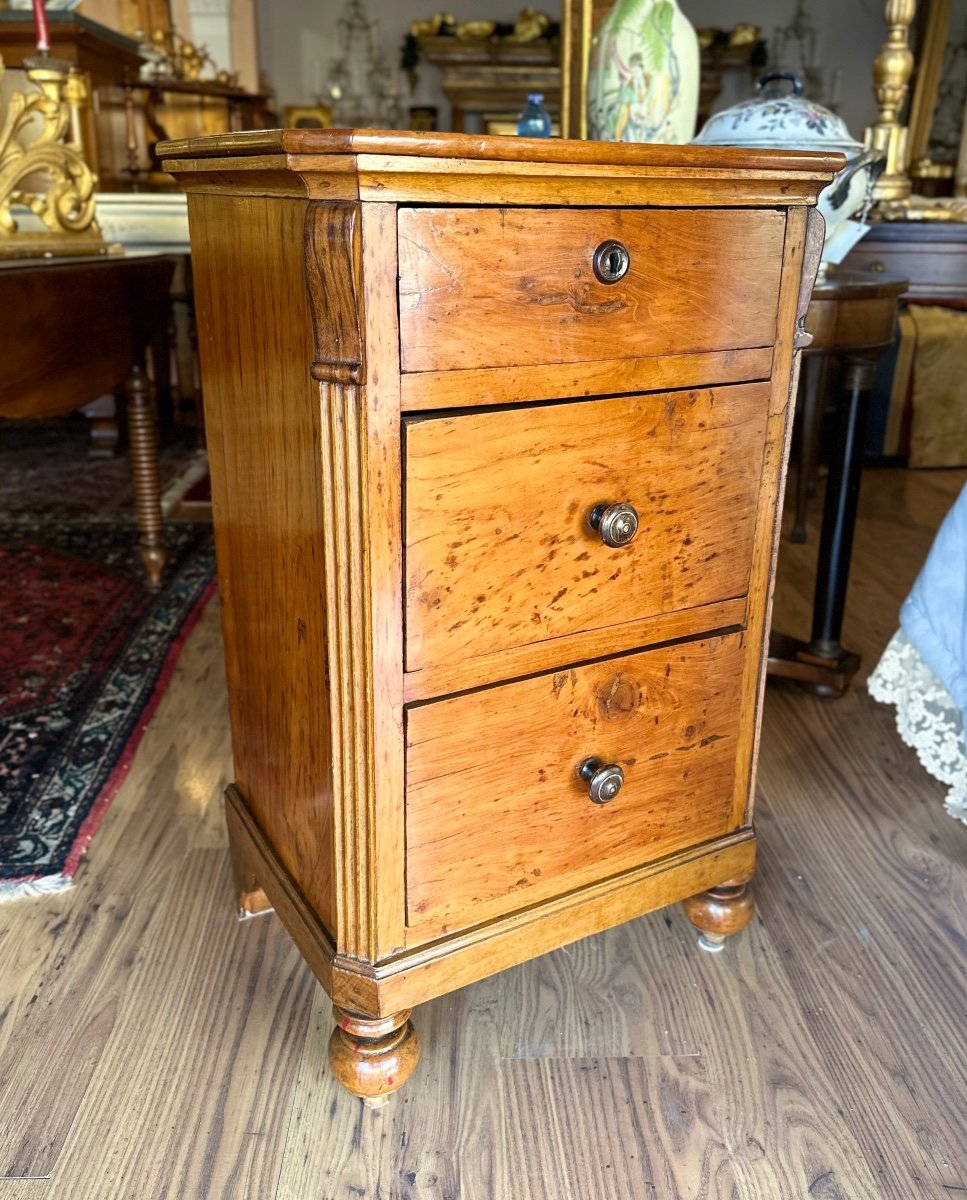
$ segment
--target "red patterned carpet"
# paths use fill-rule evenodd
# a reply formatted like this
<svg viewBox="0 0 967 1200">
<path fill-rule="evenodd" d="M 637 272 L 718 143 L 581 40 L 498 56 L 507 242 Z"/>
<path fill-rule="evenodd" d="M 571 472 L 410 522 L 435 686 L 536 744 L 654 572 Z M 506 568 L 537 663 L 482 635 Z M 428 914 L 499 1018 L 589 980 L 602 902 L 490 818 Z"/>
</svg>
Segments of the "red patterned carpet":
<svg viewBox="0 0 967 1200">
<path fill-rule="evenodd" d="M 203 526 L 168 525 L 166 540 L 169 557 L 163 590 L 154 596 L 145 591 L 134 546 L 136 533 L 127 522 L 20 521 L 0 523 L 0 900 L 67 888 L 83 853 L 127 771 L 141 735 L 166 684 L 184 640 L 215 586 L 211 530 Z"/>
</svg>

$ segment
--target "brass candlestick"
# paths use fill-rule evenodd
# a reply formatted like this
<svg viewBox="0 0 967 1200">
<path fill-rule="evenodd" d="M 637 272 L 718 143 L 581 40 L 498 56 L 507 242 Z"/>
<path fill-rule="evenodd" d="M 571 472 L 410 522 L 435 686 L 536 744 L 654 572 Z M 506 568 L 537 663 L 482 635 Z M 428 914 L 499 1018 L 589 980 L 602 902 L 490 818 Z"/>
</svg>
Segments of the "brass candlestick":
<svg viewBox="0 0 967 1200">
<path fill-rule="evenodd" d="M 907 168 L 907 128 L 900 120 L 914 66 L 914 59 L 909 43 L 909 30 L 916 12 L 916 0 L 886 0 L 885 18 L 888 29 L 887 38 L 873 64 L 874 89 L 879 110 L 879 119 L 866 133 L 866 147 L 880 150 L 886 155 L 886 165 L 874 187 L 874 197 L 877 202 L 903 202 L 911 195 L 911 183 Z"/>
<path fill-rule="evenodd" d="M 866 147 L 882 150 L 886 156 L 886 165 L 873 190 L 875 205 L 870 218 L 879 220 L 967 221 L 967 201 L 961 198 L 936 199 L 913 195 L 909 169 L 908 128 L 900 121 L 914 67 L 914 59 L 909 43 L 909 29 L 916 13 L 916 0 L 886 0 L 885 17 L 888 28 L 887 38 L 874 62 L 873 71 L 875 93 L 879 110 L 879 120 L 865 132 Z"/>
<path fill-rule="evenodd" d="M 87 99 L 87 90 L 81 75 L 71 73 L 69 64 L 45 56 L 24 60 L 26 76 L 37 89 L 12 92 L 5 113 L 0 109 L 0 258 L 71 256 L 109 253 L 113 248 L 104 242 L 96 221 L 94 193 L 96 178 L 84 159 L 80 142 L 81 111 Z M 15 205 L 23 206 L 43 223 L 43 230 L 21 229 L 13 211 Z M 0 57 L 0 79 L 5 69 Z"/>
</svg>

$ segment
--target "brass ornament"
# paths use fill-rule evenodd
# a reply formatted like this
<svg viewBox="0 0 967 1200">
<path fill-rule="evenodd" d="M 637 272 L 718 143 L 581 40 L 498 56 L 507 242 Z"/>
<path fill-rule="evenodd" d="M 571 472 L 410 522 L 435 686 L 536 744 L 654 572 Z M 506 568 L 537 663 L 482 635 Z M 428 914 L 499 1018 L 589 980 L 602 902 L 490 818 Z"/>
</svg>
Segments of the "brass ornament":
<svg viewBox="0 0 967 1200">
<path fill-rule="evenodd" d="M 95 219 L 95 177 L 82 154 L 80 113 L 88 98 L 83 77 L 71 73 L 69 64 L 47 58 L 25 59 L 26 74 L 37 90 L 12 92 L 5 113 L 0 113 L 0 258 L 95 254 L 108 252 Z M 12 206 L 24 206 L 46 226 L 43 231 L 21 230 Z M 44 191 L 34 190 L 38 179 L 47 181 Z M 5 72 L 0 58 L 0 79 Z"/>
<path fill-rule="evenodd" d="M 453 13 L 440 12 L 427 19 L 414 21 L 409 25 L 409 35 L 415 38 L 437 36 L 442 28 L 456 25 Z"/>
<path fill-rule="evenodd" d="M 911 184 L 907 169 L 907 127 L 900 122 L 900 115 L 906 99 L 914 66 L 914 58 L 909 43 L 910 26 L 916 13 L 916 0 L 887 0 L 885 8 L 887 38 L 873 64 L 874 87 L 879 113 L 877 122 L 866 131 L 866 147 L 880 150 L 886 155 L 886 165 L 874 187 L 874 198 L 878 201 L 903 201 L 911 195 Z"/>
<path fill-rule="evenodd" d="M 455 29 L 455 36 L 461 40 L 481 40 L 489 38 L 495 33 L 496 23 L 490 20 L 474 20 L 457 25 Z"/>
<path fill-rule="evenodd" d="M 967 198 L 931 198 L 913 195 L 908 158 L 908 128 L 900 120 L 914 68 L 914 57 L 909 43 L 910 27 L 916 13 L 916 0 L 886 0 L 885 11 L 887 38 L 873 64 L 874 87 L 879 113 L 877 122 L 865 132 L 866 147 L 881 150 L 886 156 L 886 166 L 873 188 L 875 206 L 870 219 L 939 222 L 967 222 Z"/>
<path fill-rule="evenodd" d="M 494 38 L 497 26 L 494 20 L 478 19 L 458 23 L 451 12 L 438 12 L 431 17 L 411 22 L 407 31 L 411 38 L 420 39 L 451 35 L 462 41 L 484 41 Z M 550 15 L 529 7 L 521 10 L 512 32 L 506 34 L 497 40 L 511 43 L 528 44 L 545 36 L 552 23 Z"/>
<path fill-rule="evenodd" d="M 218 68 L 206 45 L 198 45 L 186 38 L 175 29 L 158 27 L 151 31 L 145 51 L 148 62 L 142 70 L 142 79 L 148 82 L 160 82 L 173 79 L 184 82 L 199 82 L 205 68 L 211 68 L 216 82 L 228 87 L 239 88 L 238 73 Z"/>
<path fill-rule="evenodd" d="M 533 8 L 524 8 L 518 17 L 513 33 L 505 39 L 510 42 L 525 44 L 535 41 L 544 36 L 551 23 L 550 16 Z"/>
<path fill-rule="evenodd" d="M 738 23 L 728 35 L 728 43 L 730 47 L 743 46 L 753 46 L 762 38 L 762 31 L 760 27 L 749 23 Z"/>
</svg>

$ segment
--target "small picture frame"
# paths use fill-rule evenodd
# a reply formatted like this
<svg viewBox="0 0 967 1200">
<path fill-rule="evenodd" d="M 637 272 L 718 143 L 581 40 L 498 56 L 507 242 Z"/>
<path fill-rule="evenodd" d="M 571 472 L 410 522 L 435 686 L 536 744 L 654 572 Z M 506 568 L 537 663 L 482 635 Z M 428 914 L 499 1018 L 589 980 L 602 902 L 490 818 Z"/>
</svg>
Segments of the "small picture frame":
<svg viewBox="0 0 967 1200">
<path fill-rule="evenodd" d="M 284 111 L 284 123 L 286 128 L 311 129 L 332 128 L 332 114 L 330 106 L 320 105 L 311 106 L 285 106 Z"/>
<path fill-rule="evenodd" d="M 438 107 L 429 105 L 412 105 L 409 110 L 409 128 L 414 131 L 425 132 L 435 132 L 438 128 Z"/>
</svg>

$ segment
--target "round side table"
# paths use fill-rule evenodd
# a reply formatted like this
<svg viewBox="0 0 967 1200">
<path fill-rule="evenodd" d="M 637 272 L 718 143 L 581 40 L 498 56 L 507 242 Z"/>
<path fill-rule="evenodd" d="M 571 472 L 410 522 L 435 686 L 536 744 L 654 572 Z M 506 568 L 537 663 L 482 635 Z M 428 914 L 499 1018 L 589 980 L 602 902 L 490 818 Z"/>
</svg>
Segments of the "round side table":
<svg viewBox="0 0 967 1200">
<path fill-rule="evenodd" d="M 898 300 L 908 287 L 908 281 L 883 274 L 831 270 L 814 288 L 804 326 L 814 340 L 802 353 L 810 358 L 838 357 L 844 366 L 837 403 L 837 433 L 826 490 L 817 567 L 811 639 L 807 642 L 773 631 L 767 668 L 769 676 L 790 678 L 815 695 L 833 698 L 844 695 L 860 663 L 860 657 L 844 648 L 840 641 L 865 444 L 868 398 L 876 362 L 893 344 Z M 804 443 L 803 466 L 807 467 L 810 417 L 808 410 L 803 430 Z M 809 407 L 820 399 L 806 390 Z"/>
</svg>

